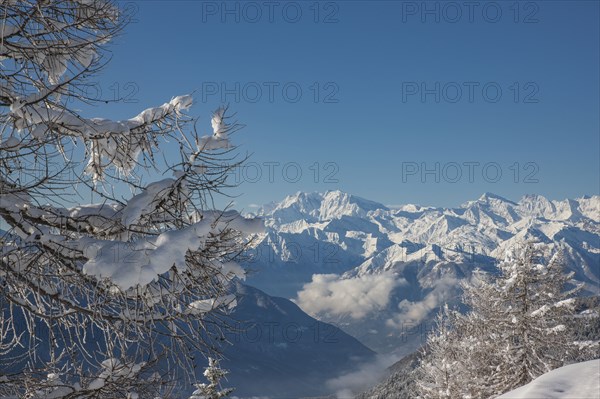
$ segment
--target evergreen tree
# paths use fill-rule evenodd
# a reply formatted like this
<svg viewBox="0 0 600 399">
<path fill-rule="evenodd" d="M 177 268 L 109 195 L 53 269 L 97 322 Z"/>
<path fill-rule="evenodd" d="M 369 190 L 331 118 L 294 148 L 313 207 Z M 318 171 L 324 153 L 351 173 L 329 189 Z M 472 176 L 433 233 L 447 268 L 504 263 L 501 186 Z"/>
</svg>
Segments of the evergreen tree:
<svg viewBox="0 0 600 399">
<path fill-rule="evenodd" d="M 220 368 L 219 363 L 217 359 L 209 358 L 209 365 L 205 370 L 204 375 L 208 381 L 208 385 L 207 383 L 196 384 L 197 390 L 194 391 L 190 399 L 220 399 L 228 396 L 235 390 L 231 388 L 221 389 L 220 380 L 228 374 L 228 371 Z"/>
</svg>

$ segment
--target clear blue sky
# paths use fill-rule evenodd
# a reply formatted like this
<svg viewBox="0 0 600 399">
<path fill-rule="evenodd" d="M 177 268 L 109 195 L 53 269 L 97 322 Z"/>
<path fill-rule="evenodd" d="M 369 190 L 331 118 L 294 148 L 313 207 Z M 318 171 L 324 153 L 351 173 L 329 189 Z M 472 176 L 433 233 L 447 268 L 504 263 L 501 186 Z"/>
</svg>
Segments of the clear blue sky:
<svg viewBox="0 0 600 399">
<path fill-rule="evenodd" d="M 600 193 L 599 1 L 477 2 L 404 2 L 400 1 L 278 2 L 226 2 L 189 1 L 141 1 L 126 4 L 137 9 L 136 20 L 112 46 L 113 60 L 98 80 L 104 96 L 113 96 L 117 85 L 121 95 L 134 100 L 93 110 L 100 116 L 125 119 L 143 109 L 196 90 L 196 104 L 191 111 L 202 118 L 200 126 L 210 130 L 209 113 L 224 100 L 247 126 L 237 138 L 243 152 L 251 153 L 253 165 L 239 176 L 246 182 L 236 189 L 238 207 L 251 210 L 250 204 L 262 204 L 298 191 L 320 191 L 339 189 L 387 204 L 417 203 L 452 207 L 489 191 L 515 200 L 525 193 L 538 193 L 556 199 Z M 435 172 L 422 175 L 423 167 Z"/>
</svg>

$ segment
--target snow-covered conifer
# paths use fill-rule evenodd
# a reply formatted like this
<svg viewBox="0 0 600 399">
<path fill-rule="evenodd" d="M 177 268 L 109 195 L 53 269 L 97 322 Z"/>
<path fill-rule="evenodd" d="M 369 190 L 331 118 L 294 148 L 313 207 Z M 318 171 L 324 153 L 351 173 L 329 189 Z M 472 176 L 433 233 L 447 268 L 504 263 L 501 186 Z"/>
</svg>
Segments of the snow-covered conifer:
<svg viewBox="0 0 600 399">
<path fill-rule="evenodd" d="M 219 367 L 219 360 L 209 357 L 209 365 L 205 368 L 204 375 L 208 382 L 206 383 L 195 384 L 197 389 L 193 393 L 190 399 L 220 399 L 228 396 L 235 390 L 232 388 L 227 388 L 223 389 L 221 386 L 221 380 L 229 373 L 225 370 Z"/>
</svg>

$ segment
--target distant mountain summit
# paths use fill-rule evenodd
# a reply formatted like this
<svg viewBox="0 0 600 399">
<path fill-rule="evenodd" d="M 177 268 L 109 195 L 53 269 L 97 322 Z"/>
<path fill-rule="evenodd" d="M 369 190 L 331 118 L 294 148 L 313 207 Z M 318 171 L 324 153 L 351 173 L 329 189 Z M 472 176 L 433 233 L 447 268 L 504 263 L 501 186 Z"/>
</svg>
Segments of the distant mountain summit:
<svg viewBox="0 0 600 399">
<path fill-rule="evenodd" d="M 388 208 L 381 204 L 339 191 L 328 191 L 324 193 L 307 193 L 299 192 L 293 195 L 287 197 L 279 203 L 261 208 L 257 213 L 259 216 L 269 216 L 270 220 L 277 224 L 284 224 L 296 221 L 300 219 L 311 222 L 338 218 L 342 216 L 361 217 L 366 217 L 368 213 L 379 209 L 388 210 Z"/>
</svg>

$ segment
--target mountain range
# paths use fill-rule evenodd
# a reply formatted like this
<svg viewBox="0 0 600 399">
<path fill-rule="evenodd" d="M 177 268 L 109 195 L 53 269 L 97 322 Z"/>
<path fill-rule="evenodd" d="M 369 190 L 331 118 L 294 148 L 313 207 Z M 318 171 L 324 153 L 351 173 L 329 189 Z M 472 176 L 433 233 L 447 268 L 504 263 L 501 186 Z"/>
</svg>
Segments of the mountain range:
<svg viewBox="0 0 600 399">
<path fill-rule="evenodd" d="M 477 268 L 493 273 L 507 250 L 532 238 L 563 252 L 567 269 L 575 273 L 574 279 L 584 284 L 584 294 L 598 294 L 600 281 L 600 195 L 560 201 L 549 200 L 540 195 L 528 195 L 515 202 L 489 192 L 456 208 L 431 207 L 409 204 L 393 208 L 340 191 L 329 191 L 324 193 L 296 193 L 279 202 L 263 206 L 256 213 L 265 220 L 267 228 L 249 251 L 245 266 L 251 270 L 247 283 L 273 295 L 289 298 L 294 301 L 305 311 L 320 320 L 336 325 L 379 353 L 395 352 L 401 355 L 411 353 L 424 341 L 432 316 L 442 303 L 455 301 L 460 293 L 459 286 Z"/>
</svg>

